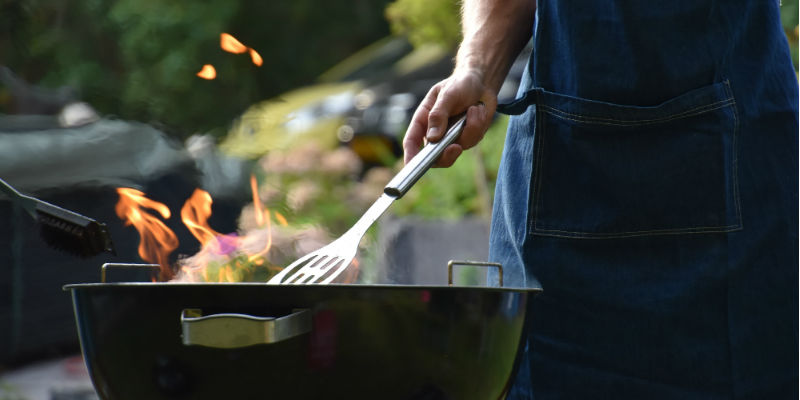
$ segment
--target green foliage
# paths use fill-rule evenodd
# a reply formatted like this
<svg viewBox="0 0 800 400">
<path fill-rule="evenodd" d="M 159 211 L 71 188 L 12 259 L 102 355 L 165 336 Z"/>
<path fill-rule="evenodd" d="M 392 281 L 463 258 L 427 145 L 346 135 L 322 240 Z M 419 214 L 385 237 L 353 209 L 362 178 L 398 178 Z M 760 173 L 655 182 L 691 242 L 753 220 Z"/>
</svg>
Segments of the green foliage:
<svg viewBox="0 0 800 400">
<path fill-rule="evenodd" d="M 268 259 L 262 256 L 254 257 L 241 253 L 233 253 L 228 256 L 217 260 L 211 259 L 204 267 L 196 271 L 190 270 L 183 279 L 190 282 L 263 282 L 267 281 L 281 270 L 281 266 L 271 265 Z"/>
<path fill-rule="evenodd" d="M 260 159 L 254 172 L 260 183 L 261 199 L 268 208 L 281 213 L 294 225 L 315 225 L 324 226 L 335 235 L 343 233 L 355 222 L 371 201 L 377 199 L 383 186 L 369 187 L 357 179 L 362 164 L 354 152 L 346 148 L 340 148 L 331 152 L 331 148 L 313 141 L 301 145 L 281 150 L 272 151 Z M 365 190 L 371 191 L 370 195 L 364 196 L 360 194 Z M 367 201 L 363 201 L 367 197 L 371 198 Z"/>
<path fill-rule="evenodd" d="M 0 400 L 27 400 L 27 398 L 19 392 L 16 388 L 11 385 L 4 382 L 0 381 Z"/>
<path fill-rule="evenodd" d="M 798 70 L 798 21 L 800 18 L 800 10 L 798 6 L 798 0 L 783 0 L 781 7 L 781 19 L 784 30 L 786 34 L 790 49 L 793 62 L 796 70 Z"/>
<path fill-rule="evenodd" d="M 238 3 L 222 0 L 212 0 L 190 4 L 182 2 L 165 2 L 158 0 L 145 0 L 134 2 L 116 2 L 111 8 L 108 17 L 111 25 L 120 28 L 118 56 L 121 64 L 126 70 L 126 77 L 119 82 L 121 109 L 132 111 L 137 120 L 161 120 L 175 126 L 201 128 L 192 123 L 203 111 L 222 110 L 219 120 L 208 120 L 211 126 L 223 124 L 228 116 L 235 115 L 238 107 L 244 105 L 235 100 L 253 98 L 255 89 L 254 68 L 248 68 L 241 58 L 221 51 L 218 46 L 220 32 L 226 31 L 227 23 L 238 10 Z M 194 74 L 206 63 L 214 65 L 218 74 L 218 79 L 211 81 L 200 80 Z M 233 99 L 233 102 L 218 102 L 219 98 Z M 237 97 L 236 90 L 244 91 Z"/>
<path fill-rule="evenodd" d="M 389 21 L 393 33 L 407 36 L 412 44 L 416 46 L 433 43 L 443 45 L 451 49 L 455 49 L 461 39 L 460 20 L 460 8 L 458 0 L 396 0 L 386 7 L 386 17 Z"/>
<path fill-rule="evenodd" d="M 388 33 L 388 26 L 382 15 L 386 1 L 362 0 L 323 2 L 308 0 L 273 2 L 210 0 L 203 1 L 121 0 L 110 2 L 99 0 L 0 0 L 0 61 L 28 81 L 47 87 L 69 85 L 79 89 L 83 98 L 103 113 L 141 121 L 158 123 L 177 136 L 185 137 L 198 131 L 224 134 L 228 124 L 251 104 L 313 81 L 316 76 L 348 55 Z M 264 60 L 262 68 L 253 65 L 248 54 L 231 54 L 219 49 L 219 34 L 229 32 L 246 45 L 258 51 Z M 204 64 L 212 64 L 217 70 L 217 78 L 208 82 L 195 76 Z"/>
<path fill-rule="evenodd" d="M 798 19 L 800 19 L 800 15 L 798 15 L 798 0 L 783 0 L 781 3 L 781 18 L 784 28 L 788 30 L 796 28 L 798 25 Z"/>
</svg>

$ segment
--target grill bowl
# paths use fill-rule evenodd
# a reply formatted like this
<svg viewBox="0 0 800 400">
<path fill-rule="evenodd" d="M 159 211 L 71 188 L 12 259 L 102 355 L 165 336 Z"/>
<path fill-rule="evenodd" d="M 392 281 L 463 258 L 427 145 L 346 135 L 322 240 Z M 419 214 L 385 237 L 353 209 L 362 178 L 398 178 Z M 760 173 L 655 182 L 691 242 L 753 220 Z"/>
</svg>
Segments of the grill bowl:
<svg viewBox="0 0 800 400">
<path fill-rule="evenodd" d="M 354 285 L 275 286 L 258 283 L 90 283 L 64 286 L 71 293 L 83 354 L 98 394 L 104 399 L 145 399 L 291 398 L 296 399 L 340 398 L 357 399 L 499 399 L 507 392 L 520 348 L 528 298 L 538 291 L 531 289 L 442 286 Z M 187 309 L 202 310 L 203 315 L 237 313 L 263 317 L 281 317 L 300 309 L 308 310 L 309 331 L 274 343 L 233 348 L 218 348 L 184 344 L 182 316 Z"/>
</svg>

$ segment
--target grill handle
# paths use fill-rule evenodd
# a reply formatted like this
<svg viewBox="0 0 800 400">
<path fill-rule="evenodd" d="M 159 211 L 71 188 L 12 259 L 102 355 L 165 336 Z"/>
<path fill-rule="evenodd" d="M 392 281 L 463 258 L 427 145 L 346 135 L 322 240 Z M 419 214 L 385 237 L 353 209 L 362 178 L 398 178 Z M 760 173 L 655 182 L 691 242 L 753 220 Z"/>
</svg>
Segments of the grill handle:
<svg viewBox="0 0 800 400">
<path fill-rule="evenodd" d="M 107 283 L 108 271 L 112 270 L 137 270 L 150 269 L 153 274 L 157 273 L 160 269 L 160 265 L 156 264 L 148 264 L 126 263 L 104 263 L 101 267 L 101 283 Z"/>
<path fill-rule="evenodd" d="M 498 271 L 498 281 L 499 287 L 503 287 L 503 269 L 500 263 L 477 261 L 450 260 L 447 265 L 448 271 L 448 285 L 453 287 L 453 266 L 472 266 L 479 267 L 496 268 Z"/>
<path fill-rule="evenodd" d="M 311 311 L 307 309 L 294 310 L 292 314 L 281 317 L 259 317 L 245 314 L 225 313 L 202 316 L 202 311 L 198 309 L 184 309 L 181 314 L 182 338 L 183 344 L 187 346 L 195 345 L 207 347 L 228 349 L 245 347 L 262 344 L 274 344 L 310 332 L 312 328 L 311 317 Z"/>
</svg>

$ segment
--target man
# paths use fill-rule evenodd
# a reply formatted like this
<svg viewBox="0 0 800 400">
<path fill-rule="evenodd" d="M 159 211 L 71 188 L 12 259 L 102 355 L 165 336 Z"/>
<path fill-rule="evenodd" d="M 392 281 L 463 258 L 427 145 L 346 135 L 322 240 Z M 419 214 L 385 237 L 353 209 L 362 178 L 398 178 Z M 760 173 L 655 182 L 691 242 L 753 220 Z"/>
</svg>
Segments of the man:
<svg viewBox="0 0 800 400">
<path fill-rule="evenodd" d="M 628 0 L 515 1 L 467 0 L 463 7 L 463 38 L 452 75 L 433 87 L 416 111 L 404 141 L 406 162 L 418 152 L 424 138 L 435 142 L 445 132 L 447 117 L 467 111 L 467 124 L 457 144 L 448 147 L 437 165 L 450 166 L 463 150 L 478 144 L 498 108 L 496 94 L 513 58 L 533 35 L 534 50 L 517 101 L 500 109 L 513 114 L 508 132 L 496 190 L 490 246 L 490 260 L 502 263 L 511 285 L 541 285 L 545 291 L 529 304 L 528 348 L 509 399 L 770 399 L 797 398 L 798 382 L 798 158 L 797 82 L 779 20 L 779 1 L 756 0 L 643 2 Z"/>
</svg>

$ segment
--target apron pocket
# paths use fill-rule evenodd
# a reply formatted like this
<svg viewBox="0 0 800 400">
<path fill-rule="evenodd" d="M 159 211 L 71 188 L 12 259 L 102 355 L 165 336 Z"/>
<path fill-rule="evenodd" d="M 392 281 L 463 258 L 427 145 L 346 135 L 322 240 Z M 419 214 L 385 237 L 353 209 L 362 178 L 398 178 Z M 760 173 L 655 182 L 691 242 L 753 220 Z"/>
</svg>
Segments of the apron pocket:
<svg viewBox="0 0 800 400">
<path fill-rule="evenodd" d="M 691 91 L 654 107 L 626 106 L 571 97 L 536 89 L 536 130 L 530 232 L 535 235 L 592 238 L 609 238 L 664 234 L 724 232 L 742 229 L 736 173 L 736 135 L 738 124 L 735 103 L 729 85 L 726 81 Z"/>
</svg>

